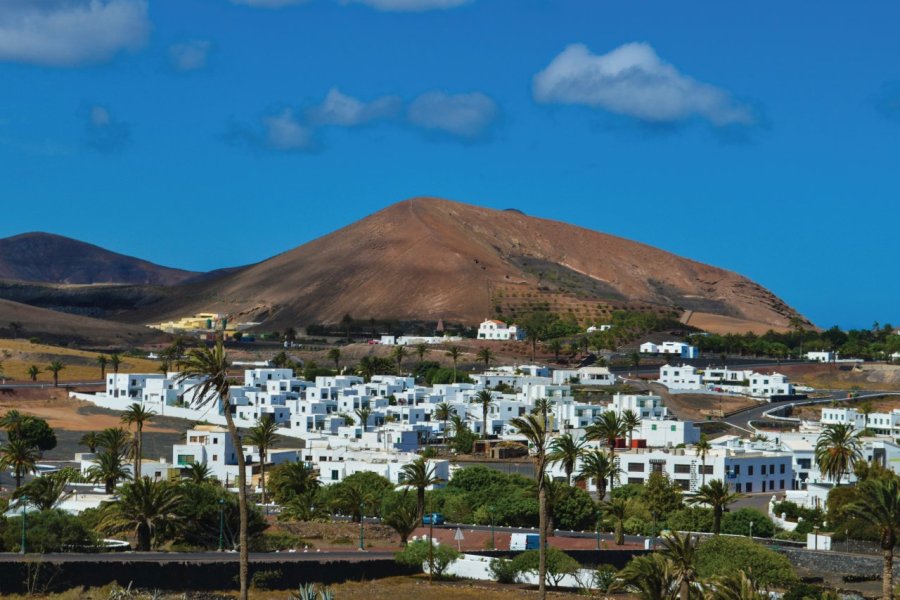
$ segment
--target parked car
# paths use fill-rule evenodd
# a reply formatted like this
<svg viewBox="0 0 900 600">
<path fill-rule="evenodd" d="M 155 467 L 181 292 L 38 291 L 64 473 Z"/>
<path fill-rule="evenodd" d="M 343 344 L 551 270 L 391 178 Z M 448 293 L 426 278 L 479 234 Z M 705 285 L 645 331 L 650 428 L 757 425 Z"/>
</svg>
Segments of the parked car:
<svg viewBox="0 0 900 600">
<path fill-rule="evenodd" d="M 423 515 L 422 521 L 423 525 L 443 525 L 445 522 L 443 515 L 439 513 L 430 513 Z"/>
</svg>

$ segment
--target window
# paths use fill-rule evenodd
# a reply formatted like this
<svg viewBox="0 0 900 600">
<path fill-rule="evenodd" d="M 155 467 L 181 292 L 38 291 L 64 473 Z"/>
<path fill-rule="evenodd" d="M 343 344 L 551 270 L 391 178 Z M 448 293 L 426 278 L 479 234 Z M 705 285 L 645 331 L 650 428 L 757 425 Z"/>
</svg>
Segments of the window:
<svg viewBox="0 0 900 600">
<path fill-rule="evenodd" d="M 640 485 L 644 483 L 644 479 L 643 478 L 635 477 L 629 477 L 627 481 L 628 484 L 636 484 Z"/>
<path fill-rule="evenodd" d="M 219 455 L 215 454 L 213 456 L 212 454 L 212 459 L 214 462 L 218 461 L 218 456 Z"/>
<path fill-rule="evenodd" d="M 770 480 L 769 483 L 769 491 L 774 490 L 774 480 Z"/>
<path fill-rule="evenodd" d="M 746 487 L 745 491 L 749 493 L 752 492 L 752 483 L 748 482 L 747 484 L 746 482 Z"/>
<path fill-rule="evenodd" d="M 780 480 L 779 489 L 784 490 L 785 488 L 785 482 L 784 480 Z"/>
<path fill-rule="evenodd" d="M 676 430 L 676 425 L 671 425 L 670 430 L 673 432 L 677 431 Z"/>
<path fill-rule="evenodd" d="M 702 474 L 711 475 L 713 474 L 713 465 L 708 465 L 702 466 L 701 464 L 701 472 Z"/>
<path fill-rule="evenodd" d="M 786 468 L 785 464 L 782 463 L 779 470 L 780 474 L 784 474 L 786 472 L 785 469 Z"/>
<path fill-rule="evenodd" d="M 674 464 L 674 473 L 679 474 L 683 474 L 690 473 L 690 465 L 686 464 Z"/>
<path fill-rule="evenodd" d="M 331 480 L 333 481 L 337 481 L 339 478 L 339 471 L 337 470 L 332 470 L 331 473 Z"/>
<path fill-rule="evenodd" d="M 194 461 L 194 455 L 178 455 L 177 460 L 177 464 L 182 465 L 191 465 Z"/>
<path fill-rule="evenodd" d="M 658 430 L 657 429 L 657 425 L 656 424 L 652 424 L 651 426 L 651 430 L 654 431 Z"/>
<path fill-rule="evenodd" d="M 748 476 L 753 476 L 754 474 L 754 467 L 753 465 L 749 465 L 747 471 Z"/>
<path fill-rule="evenodd" d="M 628 463 L 628 472 L 645 472 L 645 467 L 644 463 L 635 463 L 631 462 L 633 463 Z"/>
</svg>

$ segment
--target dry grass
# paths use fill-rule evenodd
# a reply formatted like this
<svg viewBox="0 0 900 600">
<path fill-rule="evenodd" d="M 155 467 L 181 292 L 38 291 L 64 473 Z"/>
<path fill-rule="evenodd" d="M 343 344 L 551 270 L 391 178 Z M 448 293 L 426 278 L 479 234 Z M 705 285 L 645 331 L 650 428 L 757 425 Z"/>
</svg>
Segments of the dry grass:
<svg viewBox="0 0 900 600">
<path fill-rule="evenodd" d="M 887 391 L 900 391 L 900 366 L 896 365 L 874 364 L 864 364 L 856 366 L 846 365 L 824 364 L 820 365 L 784 365 L 777 370 L 789 376 L 792 381 L 818 389 L 849 390 L 853 389 Z"/>
<path fill-rule="evenodd" d="M 58 360 L 66 366 L 59 374 L 60 382 L 71 381 L 98 380 L 101 375 L 97 363 L 98 353 L 63 347 L 31 342 L 21 339 L 0 339 L 0 360 L 5 378 L 20 381 L 31 381 L 26 372 L 31 365 L 36 365 L 43 370 L 38 377 L 39 382 L 52 382 L 52 375 L 44 370 L 51 361 Z M 120 372 L 140 372 L 153 373 L 158 372 L 159 362 L 125 355 L 120 355 L 122 362 L 119 368 Z"/>
</svg>

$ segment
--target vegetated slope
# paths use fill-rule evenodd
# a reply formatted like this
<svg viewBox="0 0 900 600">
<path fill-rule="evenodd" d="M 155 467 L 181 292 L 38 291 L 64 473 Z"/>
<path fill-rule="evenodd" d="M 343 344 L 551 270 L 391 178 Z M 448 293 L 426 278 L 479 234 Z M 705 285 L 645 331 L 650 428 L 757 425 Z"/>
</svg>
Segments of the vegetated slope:
<svg viewBox="0 0 900 600">
<path fill-rule="evenodd" d="M 137 325 L 131 325 L 54 311 L 5 300 L 0 300 L 0 337 L 38 338 L 46 342 L 85 344 L 103 346 L 129 347 L 145 343 L 164 340 L 167 336 L 158 331 Z M 13 329 L 13 323 L 19 327 L 18 332 Z"/>
<path fill-rule="evenodd" d="M 170 285 L 181 282 L 196 275 L 192 272 L 164 267 L 136 258 L 115 253 L 84 242 L 48 233 L 26 233 L 16 236 L 0 239 L 0 278 L 47 283 L 86 284 L 104 283 Z"/>
<path fill-rule="evenodd" d="M 133 317 L 147 323 L 150 317 L 169 317 L 210 310 L 227 313 L 240 320 L 264 321 L 268 327 L 339 321 L 346 313 L 356 318 L 441 319 L 475 324 L 486 317 L 512 315 L 544 302 L 554 310 L 571 313 L 580 321 L 598 320 L 615 308 L 691 311 L 728 316 L 777 328 L 785 327 L 797 313 L 769 291 L 742 276 L 628 240 L 555 221 L 531 217 L 514 210 L 500 211 L 438 199 L 418 198 L 397 203 L 358 222 L 265 261 L 209 282 L 180 286 L 173 297 Z"/>
</svg>

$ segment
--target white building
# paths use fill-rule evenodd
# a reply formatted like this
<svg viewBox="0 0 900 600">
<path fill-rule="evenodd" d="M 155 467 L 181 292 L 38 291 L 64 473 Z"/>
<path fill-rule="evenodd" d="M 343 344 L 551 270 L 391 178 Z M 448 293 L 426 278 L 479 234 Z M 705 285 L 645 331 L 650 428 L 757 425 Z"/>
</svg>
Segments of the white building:
<svg viewBox="0 0 900 600">
<path fill-rule="evenodd" d="M 789 396 L 795 394 L 794 386 L 788 380 L 787 376 L 777 373 L 767 374 L 753 373 L 750 378 L 749 390 L 751 395 L 755 397 L 770 398 L 774 396 Z"/>
<path fill-rule="evenodd" d="M 808 361 L 814 361 L 822 363 L 828 363 L 835 362 L 836 356 L 834 352 L 828 351 L 811 351 L 807 352 L 805 356 Z"/>
<path fill-rule="evenodd" d="M 587 328 L 586 331 L 588 333 L 603 332 L 608 331 L 612 329 L 612 324 L 601 324 L 598 326 L 592 325 Z"/>
<path fill-rule="evenodd" d="M 683 342 L 667 341 L 657 344 L 648 341 L 640 345 L 639 352 L 645 354 L 662 354 L 673 355 L 687 359 L 699 358 L 699 350 L 695 347 Z"/>
<path fill-rule="evenodd" d="M 667 364 L 660 367 L 660 375 L 658 382 L 664 385 L 670 389 L 691 390 L 703 389 L 702 378 L 695 367 L 689 365 L 673 366 Z"/>
<path fill-rule="evenodd" d="M 575 383 L 582 385 L 594 385 L 605 386 L 614 385 L 616 381 L 616 376 L 610 372 L 607 367 L 588 366 L 575 369 L 559 369 L 553 371 L 552 381 L 556 384 Z"/>
<path fill-rule="evenodd" d="M 525 332 L 514 324 L 508 325 L 502 321 L 496 320 L 486 320 L 479 325 L 477 337 L 481 340 L 500 340 L 504 341 L 513 340 L 525 340 Z"/>
<path fill-rule="evenodd" d="M 703 381 L 707 383 L 724 383 L 741 384 L 749 381 L 753 373 L 752 370 L 739 370 L 730 369 L 726 366 L 722 367 L 707 367 L 703 372 Z"/>
</svg>

